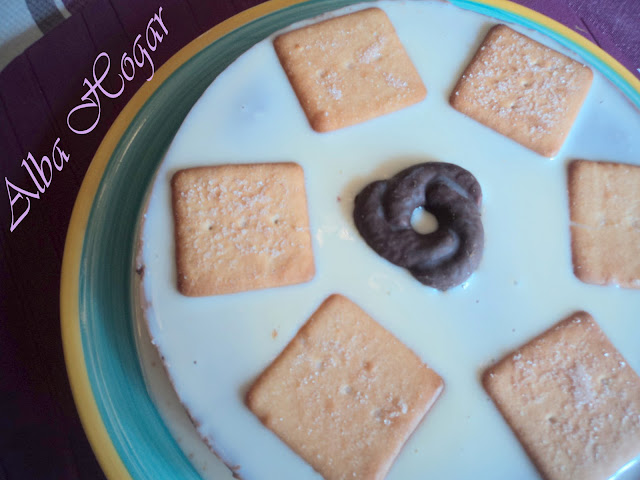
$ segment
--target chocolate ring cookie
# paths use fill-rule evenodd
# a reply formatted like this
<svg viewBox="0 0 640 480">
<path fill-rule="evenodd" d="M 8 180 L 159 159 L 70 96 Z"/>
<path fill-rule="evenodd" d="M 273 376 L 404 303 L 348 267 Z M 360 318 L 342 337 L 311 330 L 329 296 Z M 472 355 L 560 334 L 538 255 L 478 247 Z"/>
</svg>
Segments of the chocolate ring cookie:
<svg viewBox="0 0 640 480">
<path fill-rule="evenodd" d="M 409 270 L 414 277 L 424 284 L 441 290 L 445 290 L 463 283 L 480 264 L 484 243 L 484 232 L 481 220 L 480 209 L 482 198 L 481 188 L 474 176 L 466 170 L 456 165 L 436 162 L 430 162 L 413 166 L 400 172 L 389 180 L 372 182 L 355 197 L 354 219 L 357 228 L 368 245 L 381 256 L 393 263 Z M 411 226 L 411 216 L 417 207 L 422 207 L 434 215 L 438 222 L 438 230 L 427 234 L 419 234 Z"/>
</svg>

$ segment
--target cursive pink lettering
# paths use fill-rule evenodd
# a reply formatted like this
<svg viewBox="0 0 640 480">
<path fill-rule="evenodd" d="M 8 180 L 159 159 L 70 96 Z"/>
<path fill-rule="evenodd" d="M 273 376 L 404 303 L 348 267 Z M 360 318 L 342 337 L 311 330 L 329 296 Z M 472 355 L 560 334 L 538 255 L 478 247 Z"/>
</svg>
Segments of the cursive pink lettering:
<svg viewBox="0 0 640 480">
<path fill-rule="evenodd" d="M 64 163 L 67 163 L 70 157 L 70 155 L 63 151 L 59 146 L 60 138 L 57 138 L 54 144 L 52 152 L 52 158 L 55 168 L 59 171 L 63 170 Z M 59 166 L 56 160 L 60 160 Z"/>
<path fill-rule="evenodd" d="M 161 16 L 162 12 L 162 6 L 158 11 L 147 24 L 144 40 L 142 34 L 137 35 L 132 47 L 132 56 L 125 52 L 121 57 L 120 66 L 120 73 L 117 74 L 119 86 L 116 92 L 109 92 L 103 83 L 109 74 L 111 67 L 111 60 L 109 54 L 102 52 L 97 56 L 93 64 L 92 81 L 88 78 L 84 78 L 83 84 L 87 89 L 86 93 L 81 97 L 81 103 L 70 110 L 67 116 L 67 126 L 74 133 L 83 135 L 92 132 L 99 123 L 101 114 L 100 96 L 114 99 L 120 96 L 125 89 L 127 82 L 131 82 L 135 78 L 136 68 L 140 69 L 148 64 L 151 71 L 146 80 L 151 81 L 155 72 L 155 66 L 149 51 L 154 52 L 167 34 L 168 30 L 165 25 Z M 159 33 L 161 29 L 164 34 Z"/>
<path fill-rule="evenodd" d="M 31 179 L 35 188 L 35 191 L 16 186 L 5 176 L 5 183 L 8 195 L 11 212 L 11 221 L 10 230 L 12 233 L 30 211 L 31 198 L 40 199 L 40 194 L 44 193 L 51 185 L 53 178 L 53 168 L 60 172 L 65 164 L 69 160 L 70 156 L 59 146 L 61 138 L 57 138 L 52 148 L 51 157 L 45 156 L 41 158 L 40 163 L 37 162 L 33 155 L 29 152 L 26 160 L 22 160 L 21 166 L 25 168 Z M 16 221 L 16 210 L 19 214 Z M 22 201 L 19 205 L 15 206 L 21 199 Z M 34 168 L 37 174 L 34 174 Z"/>
<path fill-rule="evenodd" d="M 153 23 L 156 22 L 160 25 L 165 34 L 169 33 L 162 20 L 161 15 L 162 11 L 162 7 L 160 7 L 159 12 L 148 22 L 146 32 L 146 41 L 149 48 L 153 53 L 156 50 L 158 42 L 162 42 L 164 36 L 157 31 L 154 27 Z M 153 43 L 150 41 L 149 34 L 151 33 L 153 39 Z"/>
<path fill-rule="evenodd" d="M 30 200 L 28 197 L 39 199 L 41 194 L 31 192 L 16 186 L 5 177 L 5 181 L 10 204 L 12 219 L 10 229 L 12 233 L 17 226 L 26 216 L 30 210 Z M 14 205 L 21 199 L 27 203 L 21 215 L 15 221 L 15 216 Z M 12 197 L 12 190 L 17 193 Z"/>
<path fill-rule="evenodd" d="M 146 48 L 145 48 L 139 43 L 142 37 L 141 35 L 138 35 L 134 42 L 133 48 L 133 52 L 135 63 L 140 68 L 145 65 L 145 58 L 149 61 L 151 68 L 151 75 L 147 79 L 149 82 L 153 77 L 155 70 L 153 62 Z M 137 55 L 139 52 L 140 56 Z"/>
<path fill-rule="evenodd" d="M 135 75 L 135 66 L 133 61 L 130 56 L 125 52 L 122 57 L 121 62 L 121 70 L 124 77 L 127 81 L 131 81 Z M 127 71 L 127 64 L 128 65 L 129 73 Z"/>
</svg>

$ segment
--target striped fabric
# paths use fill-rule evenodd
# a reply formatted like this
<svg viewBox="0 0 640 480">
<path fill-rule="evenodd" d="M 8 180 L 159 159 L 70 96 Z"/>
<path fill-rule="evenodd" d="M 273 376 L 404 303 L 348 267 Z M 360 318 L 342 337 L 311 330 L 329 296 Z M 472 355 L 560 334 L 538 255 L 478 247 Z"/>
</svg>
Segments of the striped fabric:
<svg viewBox="0 0 640 480">
<path fill-rule="evenodd" d="M 73 13 L 79 11 L 89 0 L 0 0 L 0 70 L 32 44 L 53 28 L 61 23 Z"/>
</svg>

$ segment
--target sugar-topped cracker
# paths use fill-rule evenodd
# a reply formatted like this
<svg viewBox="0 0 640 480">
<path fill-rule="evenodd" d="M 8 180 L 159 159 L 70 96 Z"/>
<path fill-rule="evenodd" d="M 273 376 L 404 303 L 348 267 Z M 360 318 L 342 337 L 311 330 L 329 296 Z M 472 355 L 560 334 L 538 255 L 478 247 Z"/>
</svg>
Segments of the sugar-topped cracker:
<svg viewBox="0 0 640 480">
<path fill-rule="evenodd" d="M 333 295 L 323 303 L 282 352 L 254 383 L 246 397 L 247 404 L 257 417 L 327 480 L 342 479 L 382 479 L 407 439 L 435 401 L 443 388 L 443 382 L 439 375 L 424 364 L 419 357 L 356 305 L 343 296 Z"/>
<path fill-rule="evenodd" d="M 608 339 L 590 315 L 584 312 L 577 312 L 503 359 L 485 373 L 483 380 L 486 389 L 540 472 L 547 480 L 572 479 L 591 480 L 608 478 L 640 453 L 640 379 Z"/>
<path fill-rule="evenodd" d="M 521 34 L 504 25 L 497 25 L 491 29 L 450 95 L 450 103 L 456 109 L 497 132 L 546 157 L 551 157 L 557 154 L 566 138 L 586 97 L 594 75 L 588 67 Z"/>
<path fill-rule="evenodd" d="M 197 167 L 179 171 L 172 177 L 172 194 L 175 232 L 178 291 L 188 296 L 201 296 L 223 294 L 301 283 L 311 279 L 315 271 L 309 226 L 303 169 L 298 165 L 293 163 L 274 163 Z"/>
<path fill-rule="evenodd" d="M 398 110 L 416 103 L 425 98 L 427 90 L 399 39 L 392 24 L 386 14 L 378 8 L 370 8 L 320 22 L 278 36 L 274 41 L 275 50 L 303 109 L 313 129 L 320 132 L 331 131 L 362 122 Z"/>
<path fill-rule="evenodd" d="M 622 287 L 640 289 L 640 166 L 625 164 L 577 160 L 569 164 L 568 181 L 571 227 L 573 266 L 576 276 L 586 283 L 602 285 L 618 285 Z"/>
</svg>

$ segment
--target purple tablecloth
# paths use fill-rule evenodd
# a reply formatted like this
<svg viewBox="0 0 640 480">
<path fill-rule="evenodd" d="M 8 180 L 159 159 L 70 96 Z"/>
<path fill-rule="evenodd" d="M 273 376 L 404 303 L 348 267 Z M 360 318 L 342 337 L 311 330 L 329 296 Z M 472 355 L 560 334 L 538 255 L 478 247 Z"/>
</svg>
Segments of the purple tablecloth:
<svg viewBox="0 0 640 480">
<path fill-rule="evenodd" d="M 90 0 L 80 7 L 71 0 L 64 1 L 72 15 L 65 21 L 61 15 L 38 19 L 33 6 L 41 3 L 49 9 L 55 8 L 53 0 L 25 0 L 37 24 L 48 33 L 7 66 L 0 74 L 0 168 L 7 190 L 0 213 L 0 479 L 95 479 L 103 477 L 80 424 L 68 384 L 62 350 L 59 317 L 60 270 L 65 237 L 72 207 L 85 172 L 100 141 L 119 112 L 145 79 L 138 75 L 117 99 L 102 103 L 100 122 L 89 134 L 70 136 L 61 134 L 68 131 L 67 114 L 87 91 L 78 79 L 85 78 L 99 52 L 114 52 L 113 58 L 130 49 L 138 33 L 145 31 L 147 22 L 162 5 L 165 19 L 172 19 L 171 31 L 153 57 L 156 69 L 187 42 L 231 15 L 262 2 L 255 0 L 228 0 L 222 3 L 211 0 Z M 640 78 L 640 0 L 518 0 L 522 4 L 554 18 L 599 45 Z M 60 171 L 54 170 L 48 188 L 39 175 L 36 165 L 48 171 L 41 159 L 45 155 L 52 159 L 53 145 L 59 136 L 61 149 L 73 155 Z M 12 216 L 11 201 L 17 198 L 20 186 L 36 184 L 31 176 L 40 181 L 43 192 L 32 191 L 15 202 L 30 200 L 30 212 L 20 221 Z M 104 84 L 107 91 L 114 92 L 118 85 Z M 28 152 L 33 153 L 35 164 L 28 159 Z M 51 21 L 62 22 L 52 29 Z"/>
</svg>

